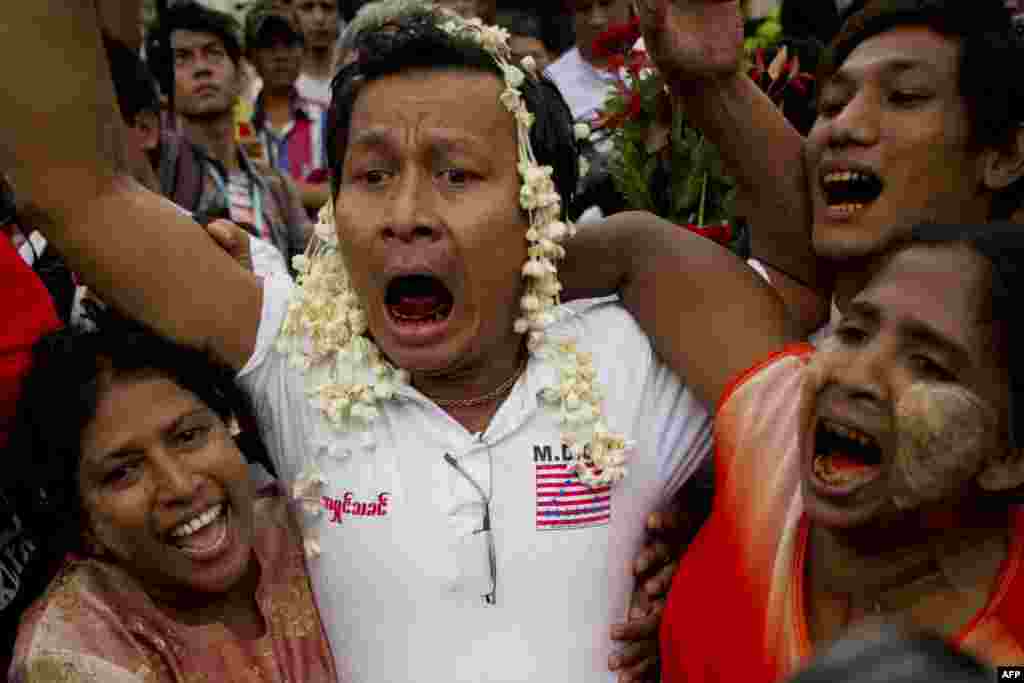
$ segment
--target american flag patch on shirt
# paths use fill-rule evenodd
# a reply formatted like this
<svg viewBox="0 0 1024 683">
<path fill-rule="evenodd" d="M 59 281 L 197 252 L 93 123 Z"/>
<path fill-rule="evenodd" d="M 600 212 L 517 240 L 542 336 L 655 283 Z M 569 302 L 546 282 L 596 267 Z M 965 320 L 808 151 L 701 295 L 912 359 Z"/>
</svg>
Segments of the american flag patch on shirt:
<svg viewBox="0 0 1024 683">
<path fill-rule="evenodd" d="M 581 482 L 571 464 L 535 464 L 536 472 L 536 498 L 537 502 L 536 523 L 538 530 L 569 529 L 607 525 L 610 519 L 611 499 L 611 490 L 608 486 L 592 488 Z"/>
</svg>

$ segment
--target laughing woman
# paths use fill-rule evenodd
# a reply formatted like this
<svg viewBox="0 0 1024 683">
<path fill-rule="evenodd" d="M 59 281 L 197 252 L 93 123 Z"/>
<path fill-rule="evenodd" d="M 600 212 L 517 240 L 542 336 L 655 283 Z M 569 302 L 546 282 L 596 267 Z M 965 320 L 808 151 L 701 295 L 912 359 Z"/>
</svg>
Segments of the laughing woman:
<svg viewBox="0 0 1024 683">
<path fill-rule="evenodd" d="M 179 347 L 129 323 L 105 319 L 96 332 L 58 332 L 36 344 L 32 371 L 26 379 L 15 438 L 32 459 L 22 464 L 22 490 L 47 492 L 31 501 L 34 525 L 47 530 L 54 546 L 69 553 L 66 562 L 48 590 L 22 618 L 10 677 L 12 681 L 93 680 L 114 681 L 333 681 L 337 678 L 304 569 L 301 542 L 289 523 L 283 496 L 256 496 L 245 461 L 232 439 L 228 425 L 244 404 L 230 371 L 216 367 L 201 352 Z"/>
</svg>

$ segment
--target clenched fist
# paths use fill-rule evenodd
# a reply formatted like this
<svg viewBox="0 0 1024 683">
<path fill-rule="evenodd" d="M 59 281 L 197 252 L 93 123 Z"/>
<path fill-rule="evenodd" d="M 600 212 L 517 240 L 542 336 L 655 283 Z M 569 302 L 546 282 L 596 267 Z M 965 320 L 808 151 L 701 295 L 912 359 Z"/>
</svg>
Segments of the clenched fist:
<svg viewBox="0 0 1024 683">
<path fill-rule="evenodd" d="M 703 80 L 736 73 L 740 67 L 743 42 L 743 17 L 738 0 L 636 0 L 647 49 L 667 81 L 674 89 Z"/>
</svg>

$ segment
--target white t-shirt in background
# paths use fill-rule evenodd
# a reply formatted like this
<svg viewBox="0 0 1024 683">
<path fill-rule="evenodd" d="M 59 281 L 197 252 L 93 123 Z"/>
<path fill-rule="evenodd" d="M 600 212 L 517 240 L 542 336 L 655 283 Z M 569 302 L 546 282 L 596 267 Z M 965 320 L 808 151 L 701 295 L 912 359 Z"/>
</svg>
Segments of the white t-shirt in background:
<svg viewBox="0 0 1024 683">
<path fill-rule="evenodd" d="M 253 397 L 268 448 L 286 485 L 293 481 L 307 458 L 316 458 L 328 480 L 321 490 L 324 512 L 312 521 L 319 531 L 322 554 L 308 562 L 312 584 L 341 678 L 354 683 L 419 681 L 607 683 L 615 678 L 607 669 L 610 625 L 623 619 L 633 584 L 626 567 L 641 545 L 646 516 L 680 488 L 711 452 L 711 423 L 705 408 L 658 359 L 634 320 L 616 303 L 602 303 L 565 316 L 551 334 L 574 334 L 583 350 L 591 351 L 605 393 L 604 408 L 609 427 L 636 440 L 628 476 L 608 491 L 582 489 L 564 469 L 558 419 L 538 403 L 538 391 L 554 383 L 556 368 L 534 357 L 484 433 L 473 435 L 413 388 L 404 388 L 397 399 L 386 403 L 370 432 L 342 435 L 332 430 L 308 400 L 303 377 L 274 346 L 294 286 L 286 276 L 268 275 L 264 280 L 264 302 L 256 349 L 238 378 Z M 481 595 L 489 588 L 489 567 L 480 529 L 484 510 L 478 491 L 443 458 L 448 453 L 490 496 L 497 569 L 497 600 L 486 605 Z"/>
<path fill-rule="evenodd" d="M 331 77 L 321 78 L 314 78 L 305 73 L 301 73 L 295 83 L 295 87 L 300 97 L 310 101 L 325 109 L 329 106 L 331 98 Z"/>
<path fill-rule="evenodd" d="M 604 109 L 606 100 L 614 90 L 615 75 L 605 70 L 596 69 L 584 60 L 577 47 L 573 47 L 558 59 L 547 67 L 545 74 L 554 82 L 569 106 L 574 120 L 589 122 L 596 113 Z"/>
</svg>

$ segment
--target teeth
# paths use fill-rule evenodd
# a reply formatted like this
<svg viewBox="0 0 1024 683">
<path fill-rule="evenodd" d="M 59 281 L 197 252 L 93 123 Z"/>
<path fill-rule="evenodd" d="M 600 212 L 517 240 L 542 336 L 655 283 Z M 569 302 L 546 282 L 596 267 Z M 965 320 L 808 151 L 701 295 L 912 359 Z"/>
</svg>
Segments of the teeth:
<svg viewBox="0 0 1024 683">
<path fill-rule="evenodd" d="M 223 507 L 220 503 L 209 509 L 205 512 L 198 515 L 191 520 L 183 523 L 174 528 L 171 532 L 171 537 L 180 538 L 192 534 L 207 526 L 220 516 Z"/>
<path fill-rule="evenodd" d="M 873 439 L 861 432 L 830 421 L 825 421 L 824 424 L 828 430 L 838 435 L 856 442 L 861 445 L 866 447 L 875 445 Z"/>
<path fill-rule="evenodd" d="M 840 484 L 849 479 L 855 473 L 838 469 L 833 469 L 828 458 L 819 456 L 814 458 L 813 464 L 813 468 L 816 474 L 823 480 L 831 484 Z"/>
<path fill-rule="evenodd" d="M 444 320 L 451 312 L 451 305 L 442 305 L 434 311 L 423 316 L 406 316 L 392 309 L 392 313 L 397 320 L 418 322 L 419 321 L 430 321 L 435 322 Z"/>
<path fill-rule="evenodd" d="M 865 205 L 862 203 L 842 203 L 844 204 L 831 205 L 831 209 L 845 215 L 851 215 L 854 213 L 863 209 Z"/>
<path fill-rule="evenodd" d="M 869 175 L 855 171 L 843 171 L 841 172 L 833 172 L 826 174 L 824 180 L 826 184 L 843 182 L 858 181 L 866 182 L 872 180 Z"/>
</svg>

